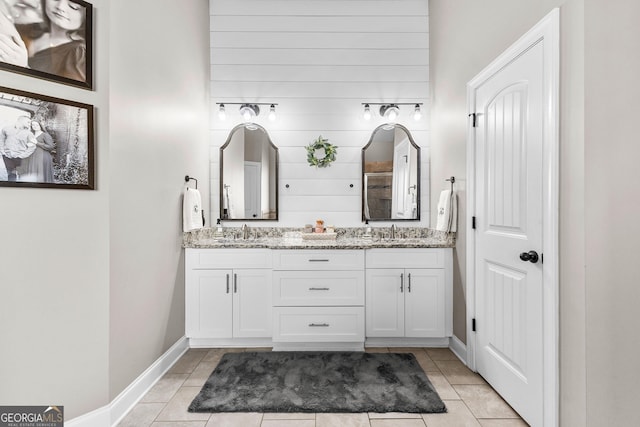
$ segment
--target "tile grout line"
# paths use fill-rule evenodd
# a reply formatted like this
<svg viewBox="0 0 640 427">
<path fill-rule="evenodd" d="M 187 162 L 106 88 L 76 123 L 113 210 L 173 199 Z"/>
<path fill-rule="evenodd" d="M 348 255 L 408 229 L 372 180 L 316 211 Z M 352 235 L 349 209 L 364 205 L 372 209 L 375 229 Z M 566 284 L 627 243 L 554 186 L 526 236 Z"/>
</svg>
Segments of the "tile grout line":
<svg viewBox="0 0 640 427">
<path fill-rule="evenodd" d="M 153 427 L 153 425 L 157 420 L 158 416 L 162 413 L 168 404 L 168 400 L 166 403 L 165 401 L 162 408 L 154 418 L 149 426 L 149 427 Z M 163 403 L 164 402 L 159 402 L 159 403 Z M 176 392 L 177 394 L 177 391 Z"/>
</svg>

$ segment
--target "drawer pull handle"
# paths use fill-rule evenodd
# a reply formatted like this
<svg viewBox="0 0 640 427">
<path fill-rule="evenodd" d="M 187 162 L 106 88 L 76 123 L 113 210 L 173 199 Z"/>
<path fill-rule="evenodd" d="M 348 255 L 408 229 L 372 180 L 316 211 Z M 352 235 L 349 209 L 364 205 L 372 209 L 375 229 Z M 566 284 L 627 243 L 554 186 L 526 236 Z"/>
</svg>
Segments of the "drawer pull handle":
<svg viewBox="0 0 640 427">
<path fill-rule="evenodd" d="M 326 287 L 322 288 L 312 287 L 308 289 L 311 291 L 328 291 L 331 289 Z"/>
<path fill-rule="evenodd" d="M 400 278 L 401 279 L 400 282 L 400 290 L 402 294 L 405 291 L 403 290 L 404 286 L 404 273 L 401 273 Z"/>
<path fill-rule="evenodd" d="M 233 279 L 234 287 L 234 293 L 237 293 L 237 274 L 234 274 L 234 281 Z"/>
<path fill-rule="evenodd" d="M 313 323 L 309 324 L 309 327 L 329 327 L 330 325 L 326 323 L 319 324 Z"/>
<path fill-rule="evenodd" d="M 410 294 L 411 290 L 411 275 L 409 272 L 408 277 L 408 291 Z"/>
<path fill-rule="evenodd" d="M 329 259 L 310 259 L 307 261 L 312 262 L 329 262 Z"/>
<path fill-rule="evenodd" d="M 228 294 L 230 290 L 229 286 L 229 282 L 230 278 L 229 274 L 226 274 L 226 293 Z"/>
</svg>

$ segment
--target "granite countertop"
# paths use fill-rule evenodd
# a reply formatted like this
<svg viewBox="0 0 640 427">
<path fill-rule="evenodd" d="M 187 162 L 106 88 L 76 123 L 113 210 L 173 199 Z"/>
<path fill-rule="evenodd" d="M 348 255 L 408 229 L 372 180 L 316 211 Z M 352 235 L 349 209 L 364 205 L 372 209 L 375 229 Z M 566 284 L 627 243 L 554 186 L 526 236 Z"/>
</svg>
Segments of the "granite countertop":
<svg viewBox="0 0 640 427">
<path fill-rule="evenodd" d="M 216 230 L 212 228 L 205 228 L 183 233 L 183 247 L 188 248 L 257 248 L 280 249 L 356 249 L 379 248 L 451 248 L 455 246 L 455 233 L 442 232 L 427 228 L 411 227 L 398 227 L 396 233 L 396 238 L 390 239 L 390 227 L 372 227 L 371 237 L 365 236 L 365 228 L 344 228 L 336 230 L 336 239 L 328 240 L 311 240 L 303 239 L 302 229 L 269 227 L 251 227 L 248 231 L 248 239 L 242 239 L 240 227 L 225 227 L 222 236 L 216 234 Z"/>
</svg>

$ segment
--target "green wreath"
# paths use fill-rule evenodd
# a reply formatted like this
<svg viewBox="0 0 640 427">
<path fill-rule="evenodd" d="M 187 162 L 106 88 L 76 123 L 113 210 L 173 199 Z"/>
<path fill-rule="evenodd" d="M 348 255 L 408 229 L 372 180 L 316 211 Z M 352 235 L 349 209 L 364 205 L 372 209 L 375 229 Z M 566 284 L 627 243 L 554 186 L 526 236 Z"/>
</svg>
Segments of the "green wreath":
<svg viewBox="0 0 640 427">
<path fill-rule="evenodd" d="M 329 143 L 327 139 L 323 139 L 321 135 L 320 135 L 317 140 L 307 146 L 306 145 L 307 155 L 307 159 L 308 163 L 312 166 L 319 167 L 325 167 L 330 166 L 330 163 L 336 160 L 337 147 Z M 320 158 L 316 157 L 316 150 L 324 150 L 324 157 Z"/>
</svg>

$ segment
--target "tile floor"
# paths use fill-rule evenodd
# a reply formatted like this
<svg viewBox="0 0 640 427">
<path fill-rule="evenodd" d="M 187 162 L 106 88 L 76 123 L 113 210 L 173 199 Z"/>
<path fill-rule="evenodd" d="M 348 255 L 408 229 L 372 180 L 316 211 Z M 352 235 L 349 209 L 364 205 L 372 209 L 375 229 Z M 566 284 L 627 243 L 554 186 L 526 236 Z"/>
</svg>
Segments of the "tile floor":
<svg viewBox="0 0 640 427">
<path fill-rule="evenodd" d="M 448 408 L 447 414 L 410 414 L 392 413 L 326 414 L 228 413 L 206 414 L 187 412 L 187 408 L 225 352 L 241 352 L 245 349 L 191 349 L 174 365 L 126 416 L 117 426 L 122 427 L 517 427 L 528 426 L 508 404 L 478 375 L 469 370 L 449 349 L 426 348 L 375 348 L 366 350 L 373 352 L 412 352 L 415 356 Z M 269 351 L 272 349 L 246 349 L 248 351 Z"/>
</svg>

